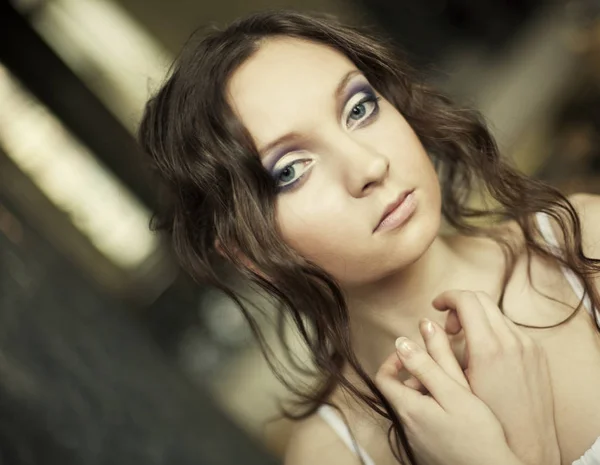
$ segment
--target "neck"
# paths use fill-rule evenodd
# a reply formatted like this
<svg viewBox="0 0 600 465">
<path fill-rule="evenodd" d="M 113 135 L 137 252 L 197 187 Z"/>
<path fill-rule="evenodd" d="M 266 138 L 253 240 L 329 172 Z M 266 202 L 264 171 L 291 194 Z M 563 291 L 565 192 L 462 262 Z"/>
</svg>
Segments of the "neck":
<svg viewBox="0 0 600 465">
<path fill-rule="evenodd" d="M 444 327 L 447 313 L 438 311 L 432 307 L 431 302 L 441 292 L 452 289 L 481 290 L 489 293 L 495 297 L 500 294 L 498 274 L 498 255 L 489 261 L 489 253 L 476 254 L 479 258 L 487 256 L 483 263 L 476 263 L 473 256 L 467 256 L 460 250 L 467 250 L 464 246 L 459 248 L 452 239 L 438 236 L 424 254 L 415 262 L 396 273 L 381 280 L 358 289 L 346 290 L 350 314 L 352 343 L 356 354 L 361 364 L 368 374 L 373 376 L 385 358 L 395 350 L 394 340 L 403 335 L 424 346 L 418 327 L 420 319 L 428 318 Z M 484 249 L 490 250 L 488 242 Z"/>
</svg>

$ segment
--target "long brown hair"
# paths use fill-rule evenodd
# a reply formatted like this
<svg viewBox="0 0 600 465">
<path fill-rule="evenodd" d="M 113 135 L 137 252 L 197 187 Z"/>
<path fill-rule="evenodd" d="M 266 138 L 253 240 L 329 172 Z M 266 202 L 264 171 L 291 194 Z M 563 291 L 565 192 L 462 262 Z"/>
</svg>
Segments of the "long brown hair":
<svg viewBox="0 0 600 465">
<path fill-rule="evenodd" d="M 491 234 L 500 244 L 509 262 L 504 275 L 504 289 L 514 267 L 516 252 L 507 239 L 476 226 L 478 219 L 487 221 L 514 220 L 522 230 L 528 256 L 535 253 L 568 266 L 577 273 L 596 307 L 600 301 L 589 277 L 600 270 L 600 261 L 588 258 L 582 252 L 580 223 L 577 213 L 567 198 L 554 188 L 523 175 L 501 158 L 495 142 L 477 112 L 462 108 L 420 81 L 392 45 L 329 17 L 286 11 L 271 11 L 255 14 L 202 37 L 194 35 L 186 45 L 166 82 L 146 106 L 138 137 L 165 189 L 166 209 L 154 218 L 153 227 L 169 233 L 179 261 L 195 279 L 224 291 L 238 304 L 256 336 L 271 367 L 280 375 L 249 306 L 230 283 L 226 263 L 278 302 L 280 322 L 290 316 L 308 349 L 322 382 L 307 393 L 283 376 L 283 381 L 303 402 L 304 409 L 292 416 L 298 419 L 312 414 L 338 386 L 348 391 L 391 422 L 390 443 L 399 462 L 416 463 L 398 416 L 357 361 L 350 343 L 348 308 L 335 279 L 287 246 L 280 236 L 274 217 L 276 185 L 261 164 L 256 147 L 226 101 L 225 88 L 233 72 L 260 47 L 261 40 L 275 36 L 288 36 L 326 45 L 346 55 L 382 95 L 397 108 L 415 131 L 438 169 L 442 192 L 442 214 L 447 223 L 459 233 L 467 235 Z M 558 224 L 565 239 L 564 256 L 548 249 L 538 236 L 532 214 L 540 211 L 549 214 Z M 476 189 L 493 200 L 494 207 L 473 208 L 468 200 Z M 358 375 L 370 393 L 364 393 L 348 380 L 342 369 L 346 363 Z M 287 347 L 282 325 L 279 334 Z"/>
</svg>

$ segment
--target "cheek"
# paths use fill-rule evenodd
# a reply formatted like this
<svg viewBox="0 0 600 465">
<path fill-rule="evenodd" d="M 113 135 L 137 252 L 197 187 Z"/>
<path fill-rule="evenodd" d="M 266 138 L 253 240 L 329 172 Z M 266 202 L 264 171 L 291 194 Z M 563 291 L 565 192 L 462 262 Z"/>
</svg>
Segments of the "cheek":
<svg viewBox="0 0 600 465">
<path fill-rule="evenodd" d="M 424 162 L 428 160 L 428 156 L 418 137 L 411 127 L 400 113 L 392 107 L 388 105 L 385 115 L 378 124 L 374 125 L 375 133 L 372 137 L 380 146 L 380 152 L 389 155 L 392 163 L 396 162 L 405 165 L 407 174 L 417 175 Z"/>
<path fill-rule="evenodd" d="M 341 218 L 342 214 L 341 205 L 336 195 L 322 193 L 318 196 L 311 193 L 308 188 L 304 191 L 288 197 L 283 196 L 278 200 L 276 216 L 281 233 L 286 243 L 303 255 L 312 255 L 311 251 L 316 248 L 321 248 L 327 243 L 331 244 L 332 239 L 341 234 Z"/>
<path fill-rule="evenodd" d="M 313 193 L 307 189 L 288 197 L 283 196 L 278 200 L 276 216 L 282 237 L 286 243 L 304 257 L 316 263 L 329 271 L 336 256 L 343 257 L 346 261 L 356 254 L 367 253 L 359 246 L 366 243 L 367 225 L 365 219 L 352 214 L 352 210 L 341 193 L 332 188 L 325 193 L 321 190 Z"/>
<path fill-rule="evenodd" d="M 377 129 L 379 133 L 373 136 L 381 145 L 379 149 L 382 153 L 390 154 L 390 169 L 392 177 L 406 185 L 417 187 L 434 197 L 439 195 L 439 184 L 438 177 L 430 157 L 423 147 L 419 138 L 401 114 L 388 104 L 386 116 Z"/>
</svg>

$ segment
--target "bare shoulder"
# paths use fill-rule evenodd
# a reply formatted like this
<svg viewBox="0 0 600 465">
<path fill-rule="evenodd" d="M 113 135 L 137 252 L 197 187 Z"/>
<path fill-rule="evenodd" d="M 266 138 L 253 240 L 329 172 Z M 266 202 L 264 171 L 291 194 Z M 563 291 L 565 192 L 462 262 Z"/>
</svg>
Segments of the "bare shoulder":
<svg viewBox="0 0 600 465">
<path fill-rule="evenodd" d="M 521 253 L 518 258 L 516 266 L 506 291 L 505 300 L 505 310 L 508 317 L 517 322 L 537 327 L 553 325 L 568 316 L 579 303 L 580 298 L 556 262 L 537 256 L 531 257 L 527 254 Z M 578 215 L 580 221 L 583 253 L 590 258 L 600 258 L 600 196 L 588 194 L 575 194 L 568 197 Z M 583 311 L 567 325 L 561 325 L 560 335 L 565 328 L 570 328 L 573 338 L 580 338 L 584 327 L 586 331 L 593 329 L 589 313 Z M 564 235 L 558 223 L 550 217 L 550 222 L 554 237 L 562 248 L 565 243 Z M 522 232 L 514 221 L 507 226 L 508 233 L 514 232 L 514 237 L 517 244 L 524 245 Z M 542 332 L 534 330 L 528 332 L 539 340 L 546 339 Z M 592 276 L 591 284 L 600 289 L 600 276 Z M 550 240 L 542 230 L 539 240 L 543 243 Z M 550 339 L 554 332 L 550 331 L 545 333 Z M 565 341 L 560 338 L 556 341 Z"/>
<path fill-rule="evenodd" d="M 580 219 L 582 230 L 582 242 L 584 253 L 591 258 L 600 258 L 600 195 L 587 194 L 583 193 L 570 195 L 568 198 L 576 210 Z"/>
<path fill-rule="evenodd" d="M 285 465 L 310 465 L 318 463 L 326 463 L 330 465 L 344 465 L 359 464 L 360 462 L 325 421 L 316 414 L 298 423 L 295 427 L 287 447 L 285 455 Z"/>
</svg>

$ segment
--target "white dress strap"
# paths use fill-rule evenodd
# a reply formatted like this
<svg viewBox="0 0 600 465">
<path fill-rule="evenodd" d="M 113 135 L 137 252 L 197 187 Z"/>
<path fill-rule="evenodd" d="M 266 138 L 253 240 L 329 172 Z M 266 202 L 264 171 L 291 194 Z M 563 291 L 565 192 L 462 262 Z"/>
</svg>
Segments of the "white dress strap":
<svg viewBox="0 0 600 465">
<path fill-rule="evenodd" d="M 599 325 L 600 323 L 600 313 L 597 309 L 593 309 L 592 303 L 581 282 L 577 275 L 569 268 L 561 264 L 561 269 L 565 277 L 571 286 L 575 294 L 579 299 L 583 299 L 583 305 L 590 314 L 595 317 Z M 557 253 L 562 254 L 562 252 L 551 225 L 549 217 L 545 212 L 537 212 L 536 217 L 541 233 L 546 243 L 550 245 Z"/>
<path fill-rule="evenodd" d="M 598 437 L 594 443 L 581 457 L 581 458 L 573 462 L 572 465 L 600 465 L 600 437 Z"/>
<path fill-rule="evenodd" d="M 354 441 L 348 427 L 331 406 L 324 404 L 318 407 L 318 413 L 323 420 L 327 423 L 346 445 L 353 453 L 362 459 L 365 465 L 375 465 L 375 463 L 364 449 Z"/>
<path fill-rule="evenodd" d="M 594 316 L 600 326 L 600 311 L 593 308 L 591 301 L 584 288 L 580 280 L 574 272 L 569 268 L 561 264 L 562 272 L 573 289 L 577 297 L 581 299 L 583 296 L 583 303 L 587 311 Z M 546 242 L 558 253 L 562 253 L 561 249 L 552 228 L 549 217 L 545 212 L 537 212 L 536 217 L 540 231 Z M 600 437 L 598 437 L 592 446 L 577 460 L 572 463 L 572 465 L 600 465 Z"/>
</svg>

